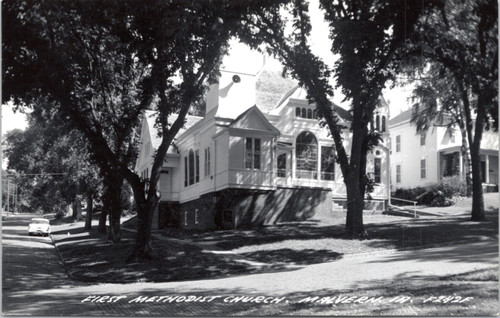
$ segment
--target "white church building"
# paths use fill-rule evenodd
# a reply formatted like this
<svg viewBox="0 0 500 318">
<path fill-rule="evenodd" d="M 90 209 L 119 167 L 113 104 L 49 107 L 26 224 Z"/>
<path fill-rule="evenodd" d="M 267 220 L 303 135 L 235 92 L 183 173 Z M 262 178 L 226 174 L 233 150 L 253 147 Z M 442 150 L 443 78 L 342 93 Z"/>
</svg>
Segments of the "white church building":
<svg viewBox="0 0 500 318">
<path fill-rule="evenodd" d="M 226 67 L 221 69 L 218 83 L 211 86 L 207 96 L 205 117 L 187 116 L 185 127 L 179 132 L 169 150 L 163 165 L 159 185 L 161 196 L 158 212 L 154 222 L 159 227 L 177 227 L 189 229 L 223 228 L 228 229 L 269 224 L 280 222 L 333 217 L 332 210 L 334 205 L 345 205 L 346 192 L 340 168 L 333 160 L 334 151 L 332 138 L 328 136 L 328 129 L 320 127 L 314 106 L 308 103 L 305 90 L 290 83 L 279 86 L 259 59 L 245 62 L 245 67 Z M 372 208 L 384 208 L 390 195 L 389 156 L 390 152 L 388 127 L 389 113 L 388 106 L 382 98 L 374 126 L 382 132 L 383 142 L 369 155 L 367 169 L 376 184 L 369 203 Z M 142 126 L 140 151 L 135 170 L 144 178 L 148 178 L 151 171 L 154 150 L 160 143 L 154 126 L 155 118 L 153 112 L 145 112 Z M 351 113 L 336 105 L 337 113 L 348 127 Z M 349 152 L 350 132 L 345 130 L 345 146 Z M 262 92 L 268 93 L 273 90 L 277 98 L 262 98 Z"/>
</svg>

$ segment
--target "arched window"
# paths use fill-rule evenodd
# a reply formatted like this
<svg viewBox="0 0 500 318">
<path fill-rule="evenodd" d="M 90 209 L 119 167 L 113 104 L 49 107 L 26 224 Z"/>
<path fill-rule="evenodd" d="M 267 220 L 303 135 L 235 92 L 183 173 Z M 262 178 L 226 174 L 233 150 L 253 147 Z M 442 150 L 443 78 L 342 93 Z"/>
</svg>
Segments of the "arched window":
<svg viewBox="0 0 500 318">
<path fill-rule="evenodd" d="M 312 111 L 313 110 L 309 109 L 307 111 L 307 117 L 308 119 L 312 119 Z"/>
<path fill-rule="evenodd" d="M 296 143 L 296 177 L 299 178 L 313 179 L 317 179 L 317 170 L 318 148 L 318 143 L 316 137 L 310 132 L 306 131 L 301 133 L 297 136 Z"/>
<path fill-rule="evenodd" d="M 301 110 L 298 106 L 295 111 L 296 117 L 301 117 Z"/>
<path fill-rule="evenodd" d="M 378 114 L 376 117 L 376 131 L 380 131 L 380 118 Z"/>
<path fill-rule="evenodd" d="M 315 110 L 313 112 L 313 118 L 316 119 L 318 118 L 318 112 L 319 111 Z"/>
<path fill-rule="evenodd" d="M 384 116 L 382 116 L 382 132 L 385 132 L 386 130 L 386 117 Z"/>
<path fill-rule="evenodd" d="M 373 119 L 372 119 L 369 124 L 370 131 L 373 131 L 374 130 L 374 126 Z"/>
<path fill-rule="evenodd" d="M 306 108 L 302 108 L 302 113 L 301 114 L 302 116 L 300 117 L 307 118 L 307 112 Z"/>
<path fill-rule="evenodd" d="M 195 166 L 194 150 L 190 150 L 189 153 L 189 164 L 188 168 L 189 172 L 189 185 L 190 185 L 194 184 Z"/>
</svg>

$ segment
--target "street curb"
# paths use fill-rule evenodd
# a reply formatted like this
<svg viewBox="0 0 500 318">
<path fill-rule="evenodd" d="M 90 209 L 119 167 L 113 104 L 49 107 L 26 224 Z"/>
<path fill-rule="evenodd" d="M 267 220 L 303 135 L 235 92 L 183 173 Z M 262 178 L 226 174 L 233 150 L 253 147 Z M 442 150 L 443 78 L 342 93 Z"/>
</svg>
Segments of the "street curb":
<svg viewBox="0 0 500 318">
<path fill-rule="evenodd" d="M 65 261 L 56 243 L 51 234 L 50 237 L 53 244 L 55 248 L 57 254 L 59 258 L 60 263 L 67 275 L 71 280 L 78 280 L 78 278 L 76 277 L 67 269 Z"/>
</svg>

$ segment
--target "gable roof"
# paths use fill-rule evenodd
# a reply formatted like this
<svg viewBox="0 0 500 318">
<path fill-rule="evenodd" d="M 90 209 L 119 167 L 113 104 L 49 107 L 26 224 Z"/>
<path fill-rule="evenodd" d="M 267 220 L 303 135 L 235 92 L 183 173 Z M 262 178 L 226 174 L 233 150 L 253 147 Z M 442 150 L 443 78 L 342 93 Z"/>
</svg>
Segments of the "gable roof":
<svg viewBox="0 0 500 318">
<path fill-rule="evenodd" d="M 289 77 L 283 77 L 281 64 L 278 67 L 270 63 L 266 63 L 260 73 L 257 74 L 256 83 L 256 104 L 262 112 L 267 113 L 274 109 L 277 104 L 282 98 L 283 92 L 287 92 L 294 88 L 298 87 L 298 82 Z"/>
<path fill-rule="evenodd" d="M 148 130 L 151 140 L 152 148 L 156 150 L 160 145 L 162 140 L 159 136 L 154 126 L 156 122 L 157 116 L 157 112 L 148 110 L 146 110 L 144 115 L 147 121 L 148 126 Z M 185 123 L 183 127 L 179 131 L 175 137 L 179 136 L 203 118 L 203 117 L 188 115 L 187 114 Z M 173 124 L 178 117 L 178 114 L 171 114 L 168 119 L 169 124 Z M 178 138 L 174 138 L 173 145 L 177 149 L 175 142 Z M 173 152 L 173 148 L 169 148 L 169 153 Z"/>
<path fill-rule="evenodd" d="M 271 114 L 278 114 L 281 110 L 284 107 L 288 104 L 291 99 L 307 101 L 307 91 L 303 88 L 297 85 L 293 88 L 284 94 L 283 96 L 272 111 Z M 350 111 L 343 108 L 339 106 L 332 101 L 331 102 L 334 107 L 335 112 L 342 121 L 346 122 L 350 122 L 352 118 Z"/>
<path fill-rule="evenodd" d="M 229 127 L 233 128 L 241 128 L 236 126 L 238 125 L 237 124 L 241 122 L 245 118 L 250 118 L 250 116 L 254 115 L 258 117 L 264 125 L 266 129 L 264 130 L 267 130 L 277 135 L 281 134 L 280 133 L 279 130 L 272 125 L 265 116 L 259 108 L 255 105 L 254 105 L 242 113 L 229 124 Z M 245 126 L 246 127 L 241 127 L 242 128 L 252 130 L 252 128 L 253 127 L 249 127 Z M 260 129 L 255 129 L 255 127 L 253 130 L 262 130 Z"/>
<path fill-rule="evenodd" d="M 410 120 L 412 115 L 412 108 L 409 109 L 392 118 L 388 121 L 389 126 L 393 126 Z"/>
</svg>

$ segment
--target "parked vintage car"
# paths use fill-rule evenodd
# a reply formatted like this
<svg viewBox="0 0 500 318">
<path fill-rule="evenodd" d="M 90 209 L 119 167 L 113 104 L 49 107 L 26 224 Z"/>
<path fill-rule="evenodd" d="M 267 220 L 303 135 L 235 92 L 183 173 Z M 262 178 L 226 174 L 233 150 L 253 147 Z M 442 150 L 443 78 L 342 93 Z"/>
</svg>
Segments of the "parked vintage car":
<svg viewBox="0 0 500 318">
<path fill-rule="evenodd" d="M 50 221 L 44 218 L 32 218 L 30 222 L 28 229 L 29 235 L 38 235 L 49 236 L 51 233 Z"/>
</svg>

